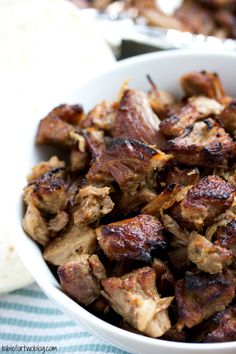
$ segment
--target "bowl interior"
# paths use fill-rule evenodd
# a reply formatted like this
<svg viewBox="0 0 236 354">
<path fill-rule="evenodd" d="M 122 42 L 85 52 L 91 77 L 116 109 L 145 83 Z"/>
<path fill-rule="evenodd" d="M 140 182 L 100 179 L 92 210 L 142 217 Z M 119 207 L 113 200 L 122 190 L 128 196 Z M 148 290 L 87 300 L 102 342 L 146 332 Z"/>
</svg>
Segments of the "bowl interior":
<svg viewBox="0 0 236 354">
<path fill-rule="evenodd" d="M 102 100 L 114 100 L 123 82 L 128 79 L 130 87 L 146 91 L 151 89 L 145 75 L 149 74 L 160 89 L 168 90 L 176 95 L 181 95 L 179 79 L 182 74 L 194 70 L 207 70 L 217 72 L 221 77 L 227 93 L 232 95 L 236 94 L 236 89 L 235 85 L 236 73 L 233 69 L 236 61 L 236 56 L 232 54 L 208 53 L 200 53 L 181 51 L 166 52 L 150 54 L 132 58 L 120 63 L 110 70 L 80 87 L 72 94 L 65 98 L 60 102 L 55 102 L 52 92 L 51 106 L 43 107 L 41 111 L 33 114 L 26 111 L 22 112 L 14 127 L 13 137 L 14 145 L 10 150 L 9 157 L 17 161 L 10 168 L 9 178 L 12 188 L 11 194 L 8 201 L 7 220 L 9 230 L 22 260 L 35 279 L 48 296 L 63 310 L 77 320 L 81 321 L 89 330 L 121 347 L 133 352 L 142 353 L 156 353 L 157 348 L 161 350 L 161 354 L 171 353 L 174 348 L 176 354 L 206 352 L 214 354 L 223 350 L 225 353 L 232 354 L 236 352 L 236 342 L 216 344 L 207 344 L 199 345 L 187 343 L 175 343 L 153 339 L 127 332 L 102 321 L 89 313 L 61 292 L 57 282 L 43 259 L 39 248 L 22 230 L 21 225 L 23 212 L 22 203 L 22 189 L 26 182 L 26 176 L 32 166 L 41 160 L 47 158 L 57 150 L 52 149 L 35 147 L 34 142 L 35 135 L 39 120 L 56 105 L 62 103 L 81 103 L 86 112 Z"/>
</svg>

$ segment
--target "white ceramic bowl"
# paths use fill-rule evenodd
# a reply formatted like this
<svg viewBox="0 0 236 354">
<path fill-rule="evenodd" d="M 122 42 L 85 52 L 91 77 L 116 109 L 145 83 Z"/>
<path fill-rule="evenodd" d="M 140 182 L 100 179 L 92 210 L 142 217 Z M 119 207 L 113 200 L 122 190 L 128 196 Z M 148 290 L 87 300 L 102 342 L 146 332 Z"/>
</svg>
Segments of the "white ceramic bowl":
<svg viewBox="0 0 236 354">
<path fill-rule="evenodd" d="M 10 143 L 14 144 L 14 150 L 8 155 L 11 162 L 9 177 L 10 189 L 8 211 L 8 225 L 16 247 L 24 263 L 46 295 L 76 321 L 81 322 L 89 331 L 121 348 L 134 353 L 149 354 L 159 353 L 164 354 L 192 354 L 205 353 L 214 354 L 218 353 L 235 354 L 236 350 L 236 342 L 213 344 L 202 344 L 178 343 L 149 338 L 122 330 L 105 322 L 94 316 L 81 307 L 62 292 L 57 282 L 44 261 L 38 247 L 23 231 L 21 227 L 22 217 L 22 188 L 26 182 L 25 177 L 32 166 L 43 158 L 50 152 L 46 149 L 40 149 L 34 146 L 34 138 L 39 119 L 51 109 L 56 102 L 52 102 L 52 107 L 43 107 L 38 116 L 28 117 L 22 112 L 15 120 Z M 63 101 L 71 103 L 82 103 L 86 111 L 103 99 L 115 99 L 118 91 L 123 81 L 130 78 L 130 86 L 143 90 L 149 90 L 149 85 L 145 76 L 149 73 L 160 88 L 168 90 L 176 94 L 180 94 L 179 79 L 182 74 L 194 70 L 208 70 L 218 72 L 222 79 L 227 92 L 232 95 L 236 94 L 236 55 L 232 54 L 177 51 L 166 52 L 150 54 L 132 58 L 115 65 L 112 69 L 84 85 Z"/>
</svg>

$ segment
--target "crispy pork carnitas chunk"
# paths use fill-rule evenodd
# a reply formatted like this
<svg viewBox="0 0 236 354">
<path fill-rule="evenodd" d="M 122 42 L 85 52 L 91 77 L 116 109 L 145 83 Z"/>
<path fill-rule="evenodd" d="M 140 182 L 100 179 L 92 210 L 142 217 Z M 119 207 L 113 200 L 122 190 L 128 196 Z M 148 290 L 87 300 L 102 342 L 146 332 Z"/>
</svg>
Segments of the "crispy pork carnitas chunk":
<svg viewBox="0 0 236 354">
<path fill-rule="evenodd" d="M 22 225 L 25 232 L 34 240 L 40 244 L 44 246 L 48 243 L 49 239 L 49 231 L 46 222 L 43 218 L 38 209 L 31 203 L 27 206 L 27 209 L 25 215 L 23 219 L 23 223 Z"/>
<path fill-rule="evenodd" d="M 186 96 L 190 97 L 193 96 L 206 96 L 217 101 L 221 102 L 225 96 L 225 92 L 221 81 L 217 73 L 214 73 L 206 71 L 202 71 L 200 72 L 191 72 L 186 74 L 181 77 L 181 84 Z"/>
<path fill-rule="evenodd" d="M 32 168 L 31 172 L 27 177 L 28 182 L 31 182 L 37 179 L 46 173 L 58 168 L 65 168 L 65 162 L 60 160 L 57 156 L 53 156 L 47 161 L 42 161 Z"/>
<path fill-rule="evenodd" d="M 75 211 L 73 216 L 75 225 L 86 224 L 91 224 L 100 221 L 101 218 L 112 210 L 114 206 L 114 204 L 109 195 L 110 193 L 110 188 L 108 187 L 99 188 L 91 185 L 89 185 L 80 189 L 78 193 L 75 198 Z"/>
<path fill-rule="evenodd" d="M 193 223 L 198 230 L 202 229 L 203 225 L 212 221 L 216 217 L 227 210 L 232 204 L 234 199 L 234 190 L 232 186 L 219 177 L 211 175 L 213 176 L 209 176 L 201 178 L 197 184 L 188 191 L 185 201 L 184 199 L 180 204 L 180 213 L 182 218 L 188 222 Z"/>
<path fill-rule="evenodd" d="M 111 145 L 109 146 L 91 167 L 87 175 L 88 181 L 108 183 L 115 181 L 117 182 L 122 191 L 127 191 L 131 194 L 135 193 L 138 189 L 151 181 L 155 170 L 160 170 L 172 157 L 172 155 L 168 155 L 145 144 L 133 139 L 117 139 L 112 141 Z"/>
<path fill-rule="evenodd" d="M 192 97 L 188 99 L 188 103 L 181 109 L 178 115 L 174 115 L 163 120 L 160 124 L 160 129 L 162 133 L 166 135 L 171 137 L 175 137 L 181 135 L 184 131 L 184 129 L 193 124 L 197 121 L 210 116 L 214 115 L 218 115 L 223 111 L 223 107 L 220 103 L 213 99 L 208 98 L 203 96 L 195 96 L 197 97 Z"/>
<path fill-rule="evenodd" d="M 202 121 L 196 122 L 193 126 L 187 127 L 182 135 L 169 141 L 167 145 L 166 151 L 173 154 L 176 161 L 182 163 L 193 166 L 193 165 L 200 166 L 220 166 L 226 164 L 228 158 L 229 158 L 234 154 L 235 148 L 235 144 L 229 135 L 214 119 L 209 118 Z"/>
<path fill-rule="evenodd" d="M 114 119 L 116 111 L 116 107 L 110 104 L 105 101 L 102 101 L 101 103 L 97 105 L 81 120 L 80 125 L 82 129 L 86 128 L 95 127 L 94 128 L 102 130 L 106 132 L 110 132 L 112 128 L 114 123 Z"/>
<path fill-rule="evenodd" d="M 224 127 L 227 132 L 231 133 L 234 138 L 236 138 L 236 100 L 234 99 L 229 103 L 221 113 L 220 115 L 220 119 L 223 124 Z"/>
<path fill-rule="evenodd" d="M 92 302 L 100 296 L 100 284 L 101 280 L 106 278 L 106 271 L 103 265 L 100 261 L 97 255 L 82 254 L 76 256 L 71 260 L 59 266 L 57 272 L 60 280 L 60 284 L 63 290 L 70 296 L 78 302 L 87 305 L 91 304 Z"/>
<path fill-rule="evenodd" d="M 36 143 L 41 144 L 49 144 L 58 145 L 64 147 L 70 148 L 76 145 L 76 143 L 81 142 L 83 138 L 79 133 L 78 128 L 78 124 L 83 115 L 83 111 L 81 107 L 77 105 L 72 106 L 66 105 L 61 105 L 50 112 L 45 118 L 41 120 L 38 131 L 36 139 Z"/>
<path fill-rule="evenodd" d="M 211 343 L 214 342 L 222 342 L 235 341 L 236 339 L 236 306 L 232 306 L 234 307 L 230 307 L 223 312 L 214 316 L 214 321 L 216 324 L 216 328 L 209 333 L 206 337 L 205 342 Z"/>
<path fill-rule="evenodd" d="M 68 195 L 67 186 L 64 177 L 64 169 L 54 169 L 40 177 L 34 181 L 24 188 L 24 199 L 27 205 L 31 203 L 41 210 L 48 213 L 52 214 L 56 214 L 59 210 L 63 210 L 66 206 L 68 201 Z"/>
<path fill-rule="evenodd" d="M 231 251 L 225 248 L 215 245 L 208 240 L 203 236 L 197 233 L 198 232 L 193 232 L 190 237 L 187 251 L 189 260 L 190 260 L 197 265 L 198 269 L 203 271 L 207 273 L 214 274 L 221 272 L 225 266 L 230 265 L 233 259 L 233 255 Z"/>
<path fill-rule="evenodd" d="M 135 217 L 102 226 L 96 229 L 97 238 L 100 246 L 106 255 L 111 260 L 115 260 L 122 261 L 120 260 L 130 259 L 147 261 L 151 261 L 151 251 L 158 247 L 162 249 L 166 247 L 166 243 L 162 233 L 163 227 L 159 220 L 152 216 L 142 214 Z"/>
<path fill-rule="evenodd" d="M 149 267 L 145 267 L 136 270 L 130 273 L 126 274 L 119 278 L 114 277 L 103 280 L 102 284 L 105 290 L 101 292 L 109 301 L 113 309 L 119 314 L 131 325 L 138 330 L 152 337 L 159 337 L 169 330 L 171 326 L 167 311 L 167 310 L 174 297 L 160 298 L 160 297 L 157 291 L 155 283 L 156 277 L 155 270 Z"/>
<path fill-rule="evenodd" d="M 186 196 L 191 186 L 187 187 L 182 187 L 179 185 L 171 184 L 173 185 L 168 185 L 167 188 L 158 195 L 151 201 L 143 207 L 142 212 L 145 214 L 153 215 L 155 216 L 159 216 L 164 210 L 168 209 L 173 206 L 176 202 L 179 202 L 183 200 Z"/>
<path fill-rule="evenodd" d="M 195 274 L 187 272 L 184 279 L 177 281 L 175 293 L 178 309 L 179 318 L 177 326 L 177 330 L 181 330 L 184 326 L 191 328 L 220 311 L 223 311 L 226 307 L 233 299 L 235 295 L 235 287 L 231 278 L 226 274 L 217 274 L 211 275 L 204 273 Z"/>
<path fill-rule="evenodd" d="M 220 245 L 221 246 L 231 250 L 233 253 L 234 257 L 236 257 L 236 217 L 235 215 L 235 219 L 232 220 L 228 222 L 225 222 L 226 225 L 223 226 L 223 225 L 219 227 L 214 235 L 215 241 L 216 239 L 215 243 Z"/>
<path fill-rule="evenodd" d="M 91 254 L 95 251 L 96 245 L 96 234 L 93 228 L 86 226 L 79 226 L 73 225 L 61 235 L 52 240 L 45 249 L 43 255 L 44 259 L 48 262 L 54 265 L 58 266 L 65 263 L 70 260 L 74 257 L 79 254 Z"/>
<path fill-rule="evenodd" d="M 136 90 L 130 89 L 124 90 L 115 118 L 114 126 L 112 132 L 113 138 L 129 138 L 136 139 L 143 142 L 151 145 L 155 145 L 159 148 L 161 148 L 163 139 L 160 134 L 159 127 L 160 120 L 153 111 L 149 103 L 147 95 L 144 93 Z"/>
</svg>

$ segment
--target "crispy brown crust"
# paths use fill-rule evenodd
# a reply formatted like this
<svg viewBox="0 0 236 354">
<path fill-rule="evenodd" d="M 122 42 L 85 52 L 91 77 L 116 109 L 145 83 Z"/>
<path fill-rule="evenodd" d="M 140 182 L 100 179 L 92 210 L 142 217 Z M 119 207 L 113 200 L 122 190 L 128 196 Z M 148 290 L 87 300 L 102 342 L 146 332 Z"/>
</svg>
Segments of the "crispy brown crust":
<svg viewBox="0 0 236 354">
<path fill-rule="evenodd" d="M 235 341 L 236 339 L 236 307 L 234 306 L 229 308 L 222 313 L 221 313 L 214 319 L 217 324 L 216 328 L 209 333 L 206 337 L 205 342 L 212 343 L 222 342 Z"/>
<path fill-rule="evenodd" d="M 166 243 L 162 234 L 163 227 L 159 220 L 152 216 L 142 214 L 132 218 L 102 226 L 96 229 L 97 238 L 101 248 L 109 259 L 121 261 L 121 260 L 130 259 L 148 261 L 152 260 L 150 252 L 155 248 L 165 249 Z"/>
</svg>

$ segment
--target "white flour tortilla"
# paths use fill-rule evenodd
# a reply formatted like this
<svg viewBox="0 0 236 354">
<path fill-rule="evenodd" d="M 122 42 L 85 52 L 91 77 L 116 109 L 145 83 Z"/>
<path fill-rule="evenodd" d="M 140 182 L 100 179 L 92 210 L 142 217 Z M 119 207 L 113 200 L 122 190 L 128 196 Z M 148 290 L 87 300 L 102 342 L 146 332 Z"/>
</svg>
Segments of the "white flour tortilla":
<svg viewBox="0 0 236 354">
<path fill-rule="evenodd" d="M 0 0 L 0 93 L 1 99 L 0 112 L 2 129 L 0 130 L 1 178 L 0 186 L 1 192 L 1 205 L 4 209 L 4 201 L 8 198 L 7 193 L 11 193 L 11 188 L 7 174 L 7 164 L 14 163 L 16 167 L 16 177 L 22 156 L 17 156 L 17 149 L 10 137 L 10 133 L 14 126 L 14 119 L 19 120 L 22 115 L 26 114 L 30 117 L 36 117 L 43 107 L 48 107 L 52 99 L 54 101 L 74 90 L 81 83 L 99 71 L 105 69 L 115 61 L 113 55 L 94 27 L 83 20 L 77 8 L 64 0 Z M 2 210 L 0 224 L 0 292 L 6 292 L 24 286 L 33 281 L 19 260 L 4 227 L 4 210 Z M 13 148 L 16 157 L 15 161 L 8 161 L 7 149 Z M 14 223 L 14 214 L 10 218 Z"/>
</svg>

